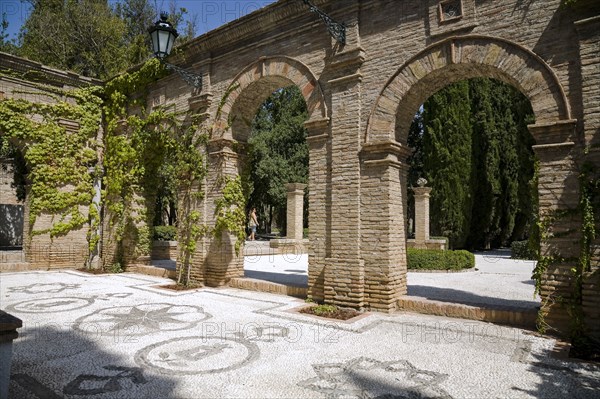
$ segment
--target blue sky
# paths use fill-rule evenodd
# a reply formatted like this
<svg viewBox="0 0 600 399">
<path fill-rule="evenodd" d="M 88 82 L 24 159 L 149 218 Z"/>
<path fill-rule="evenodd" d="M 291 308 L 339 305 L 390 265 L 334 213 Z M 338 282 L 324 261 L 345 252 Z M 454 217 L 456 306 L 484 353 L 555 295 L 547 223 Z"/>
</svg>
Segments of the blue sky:
<svg viewBox="0 0 600 399">
<path fill-rule="evenodd" d="M 239 1 L 225 0 L 212 1 L 208 0 L 177 0 L 178 7 L 182 7 L 188 9 L 188 16 L 197 15 L 198 27 L 196 35 L 200 35 L 252 12 L 276 1 L 277 0 L 237 0 Z M 18 33 L 21 26 L 27 18 L 29 11 L 27 4 L 22 3 L 21 0 L 0 0 L 0 15 L 6 14 L 6 17 L 9 23 L 8 32 L 13 39 Z M 170 0 L 151 0 L 156 4 L 158 9 L 164 10 L 168 10 Z M 117 3 L 111 0 L 110 3 Z"/>
</svg>

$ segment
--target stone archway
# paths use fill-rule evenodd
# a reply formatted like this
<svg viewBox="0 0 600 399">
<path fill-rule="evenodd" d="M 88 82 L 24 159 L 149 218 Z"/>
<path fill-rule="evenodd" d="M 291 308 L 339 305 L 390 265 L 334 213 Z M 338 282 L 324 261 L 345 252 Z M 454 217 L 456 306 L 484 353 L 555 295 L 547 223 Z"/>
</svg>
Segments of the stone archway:
<svg viewBox="0 0 600 399">
<path fill-rule="evenodd" d="M 517 44 L 507 40 L 483 36 L 462 36 L 449 38 L 431 45 L 403 65 L 389 80 L 380 94 L 370 116 L 364 142 L 369 143 L 392 140 L 402 143 L 406 141 L 401 132 L 407 132 L 414 113 L 424 100 L 448 84 L 461 80 L 478 77 L 488 77 L 497 79 L 515 87 L 523 93 L 530 101 L 536 117 L 536 125 L 564 121 L 572 121 L 570 107 L 563 89 L 555 73 L 541 58 L 531 51 Z"/>
<path fill-rule="evenodd" d="M 260 104 L 272 93 L 279 88 L 294 85 L 299 88 L 306 102 L 309 116 L 307 123 L 310 127 L 315 121 L 322 121 L 327 119 L 327 109 L 322 89 L 315 74 L 305 64 L 292 58 L 284 56 L 275 56 L 273 57 L 262 57 L 246 67 L 233 79 L 230 85 L 231 90 L 226 97 L 225 102 L 216 118 L 218 126 L 226 127 L 225 131 L 221 131 L 222 137 L 228 139 L 232 139 L 243 142 L 247 141 L 251 122 Z"/>
<path fill-rule="evenodd" d="M 576 158 L 576 120 L 572 119 L 570 107 L 563 89 L 552 69 L 534 53 L 519 45 L 503 39 L 475 35 L 449 38 L 433 44 L 410 59 L 389 79 L 376 101 L 369 118 L 361 154 L 361 195 L 370 197 L 370 201 L 362 201 L 366 205 L 362 222 L 363 231 L 383 231 L 384 242 L 379 242 L 377 254 L 366 248 L 362 251 L 366 270 L 376 280 L 381 280 L 380 284 L 388 296 L 406 294 L 405 226 L 407 158 L 410 153 L 407 143 L 407 134 L 414 115 L 418 108 L 428 97 L 448 84 L 461 80 L 478 77 L 494 78 L 514 86 L 528 98 L 535 113 L 536 124 L 528 126 L 537 144 L 533 148 L 540 162 L 540 182 L 539 193 L 540 215 L 544 217 L 559 210 L 576 209 L 578 199 L 578 190 Z M 578 247 L 571 244 L 579 238 L 573 220 L 556 220 L 549 228 L 557 231 L 574 230 L 566 239 L 546 239 L 542 244 L 542 254 L 566 258 L 577 258 Z M 544 302 L 553 295 L 569 295 L 570 282 L 567 271 L 571 267 L 569 263 L 551 266 L 545 275 L 541 295 Z M 548 308 L 548 319 L 557 326 L 567 319 L 565 310 Z M 379 290 L 370 290 L 373 297 L 378 298 Z"/>
<path fill-rule="evenodd" d="M 311 228 L 309 251 L 309 281 L 314 273 L 310 271 L 323 259 L 317 255 L 319 243 L 323 242 L 326 234 L 324 222 L 326 215 L 321 195 L 326 190 L 322 164 L 326 163 L 327 152 L 325 144 L 330 128 L 327 108 L 324 95 L 317 77 L 305 64 L 292 58 L 283 56 L 262 57 L 245 68 L 229 83 L 229 90 L 223 99 L 215 117 L 215 125 L 209 145 L 209 164 L 211 169 L 210 176 L 225 176 L 234 177 L 241 174 L 245 166 L 245 144 L 249 138 L 252 120 L 263 101 L 279 88 L 295 85 L 299 88 L 306 102 L 309 116 L 304 124 L 308 132 L 309 156 L 309 224 Z M 243 258 L 231 256 L 223 258 L 221 250 L 221 257 L 208 257 L 208 285 L 220 285 L 233 278 L 243 277 Z M 210 203 L 221 194 L 217 190 L 209 191 L 208 202 Z M 217 279 L 211 279 L 210 275 L 219 275 Z"/>
</svg>

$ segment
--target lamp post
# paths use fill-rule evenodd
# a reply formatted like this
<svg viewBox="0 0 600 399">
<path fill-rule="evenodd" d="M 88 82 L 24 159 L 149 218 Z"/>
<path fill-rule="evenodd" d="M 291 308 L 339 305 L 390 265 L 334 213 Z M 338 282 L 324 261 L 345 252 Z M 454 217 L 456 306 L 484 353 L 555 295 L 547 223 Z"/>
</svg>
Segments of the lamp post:
<svg viewBox="0 0 600 399">
<path fill-rule="evenodd" d="M 167 69 L 172 70 L 179 74 L 186 83 L 198 89 L 202 87 L 202 76 L 195 74 L 175 65 L 169 63 L 164 60 L 171 52 L 175 40 L 179 35 L 174 27 L 168 20 L 168 14 L 164 13 L 161 13 L 160 18 L 155 24 L 148 29 L 152 42 L 153 53 Z"/>
</svg>

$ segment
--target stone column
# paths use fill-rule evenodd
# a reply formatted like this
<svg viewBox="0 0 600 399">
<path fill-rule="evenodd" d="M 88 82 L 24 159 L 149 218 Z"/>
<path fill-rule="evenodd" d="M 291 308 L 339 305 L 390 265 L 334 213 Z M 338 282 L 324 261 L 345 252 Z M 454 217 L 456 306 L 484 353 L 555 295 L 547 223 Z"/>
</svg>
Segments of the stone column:
<svg viewBox="0 0 600 399">
<path fill-rule="evenodd" d="M 286 235 L 287 239 L 296 240 L 303 240 L 303 226 L 304 194 L 304 190 L 307 186 L 306 184 L 294 183 L 286 184 L 287 196 L 287 231 Z"/>
<path fill-rule="evenodd" d="M 430 230 L 429 201 L 431 189 L 432 188 L 423 186 L 428 182 L 424 179 L 419 179 L 418 184 L 421 186 L 413 188 L 415 203 L 415 242 L 417 245 L 425 245 L 425 243 L 430 237 Z"/>
</svg>

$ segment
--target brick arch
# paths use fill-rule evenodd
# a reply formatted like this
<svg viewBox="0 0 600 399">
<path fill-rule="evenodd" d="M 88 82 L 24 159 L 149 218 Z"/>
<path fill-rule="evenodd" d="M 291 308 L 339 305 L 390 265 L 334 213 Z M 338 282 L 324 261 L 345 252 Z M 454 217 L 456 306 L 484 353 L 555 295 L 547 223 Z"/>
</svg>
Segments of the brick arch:
<svg viewBox="0 0 600 399">
<path fill-rule="evenodd" d="M 294 85 L 299 88 L 306 102 L 309 116 L 308 120 L 321 120 L 327 117 L 327 109 L 322 89 L 315 74 L 302 62 L 286 56 L 276 56 L 272 57 L 263 57 L 243 69 L 233 80 L 229 87 L 234 89 L 229 93 L 218 117 L 221 124 L 226 125 L 231 122 L 231 129 L 224 132 L 224 136 L 245 142 L 248 137 L 250 123 L 254 117 L 259 106 L 266 98 L 276 90 L 283 87 Z"/>
<path fill-rule="evenodd" d="M 504 39 L 475 35 L 449 38 L 431 45 L 408 61 L 393 75 L 379 95 L 369 119 L 365 139 L 366 144 L 392 140 L 405 144 L 409 127 L 419 106 L 430 96 L 449 84 L 461 80 L 479 77 L 494 78 L 514 86 L 530 100 L 538 124 L 572 120 L 570 107 L 563 89 L 555 73 L 541 58 L 531 51 L 517 44 Z"/>
</svg>

